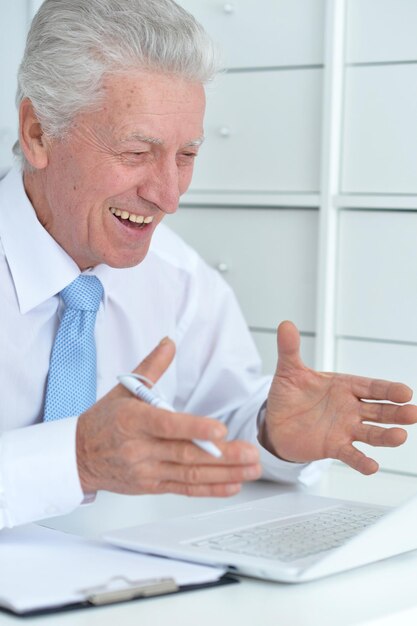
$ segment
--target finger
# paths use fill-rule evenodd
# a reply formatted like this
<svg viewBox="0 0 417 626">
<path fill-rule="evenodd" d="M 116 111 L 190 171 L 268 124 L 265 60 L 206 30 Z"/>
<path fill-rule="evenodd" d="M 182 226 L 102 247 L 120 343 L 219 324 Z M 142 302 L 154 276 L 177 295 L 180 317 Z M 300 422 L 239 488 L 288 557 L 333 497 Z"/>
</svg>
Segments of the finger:
<svg viewBox="0 0 417 626">
<path fill-rule="evenodd" d="M 365 475 L 370 475 L 378 471 L 379 467 L 378 463 L 374 460 L 368 457 L 362 452 L 357 449 L 351 444 L 347 444 L 341 448 L 336 458 L 356 470 Z"/>
<path fill-rule="evenodd" d="M 277 333 L 278 359 L 277 372 L 287 371 L 289 369 L 304 367 L 304 365 L 300 356 L 300 336 L 297 328 L 291 321 L 283 321 L 278 327 Z"/>
<path fill-rule="evenodd" d="M 169 337 L 165 337 L 145 358 L 134 371 L 134 373 L 139 374 L 148 378 L 155 383 L 167 369 L 171 363 L 175 355 L 175 344 Z"/>
<path fill-rule="evenodd" d="M 411 400 L 413 392 L 407 385 L 402 384 L 380 379 L 374 379 L 363 377 L 351 376 L 351 384 L 352 392 L 359 398 L 365 399 L 384 400 L 399 403 L 405 403 Z"/>
<path fill-rule="evenodd" d="M 158 462 L 155 471 L 158 475 L 158 479 L 193 485 L 208 484 L 217 484 L 240 483 L 247 481 L 257 480 L 261 475 L 262 472 L 260 464 L 256 464 L 245 466 L 221 466 L 199 465 L 185 465 L 173 463 L 162 463 Z M 149 470 L 152 472 L 152 465 Z"/>
<path fill-rule="evenodd" d="M 155 448 L 153 455 L 154 459 L 168 461 L 185 465 L 213 464 L 220 465 L 249 465 L 259 462 L 259 453 L 255 446 L 245 442 L 236 441 L 228 442 L 215 442 L 222 453 L 222 457 L 219 459 L 208 454 L 191 442 L 185 441 L 173 441 L 161 440 Z"/>
<path fill-rule="evenodd" d="M 175 440 L 190 440 L 194 439 L 211 440 L 222 440 L 227 434 L 227 428 L 220 422 L 213 418 L 202 417 L 184 413 L 180 413 L 170 412 L 141 403 L 135 399 L 130 403 L 129 426 L 132 430 L 132 435 L 136 434 L 139 435 L 145 433 L 158 439 Z"/>
<path fill-rule="evenodd" d="M 362 420 L 377 422 L 384 424 L 395 424 L 410 425 L 417 422 L 417 406 L 411 405 L 409 404 L 400 406 L 393 404 L 373 403 L 361 401 L 361 405 L 359 410 L 359 414 Z"/>
<path fill-rule="evenodd" d="M 390 429 L 370 425 L 360 424 L 355 428 L 355 441 L 359 441 L 373 446 L 390 447 L 396 447 L 403 444 L 407 438 L 407 433 L 404 429 L 398 428 L 388 428 Z"/>
<path fill-rule="evenodd" d="M 152 492 L 161 494 L 164 493 L 171 493 L 193 497 L 229 497 L 236 494 L 241 490 L 241 483 L 233 484 L 235 483 L 223 484 L 193 485 L 174 482 L 172 481 L 161 481 L 158 487 Z"/>
</svg>

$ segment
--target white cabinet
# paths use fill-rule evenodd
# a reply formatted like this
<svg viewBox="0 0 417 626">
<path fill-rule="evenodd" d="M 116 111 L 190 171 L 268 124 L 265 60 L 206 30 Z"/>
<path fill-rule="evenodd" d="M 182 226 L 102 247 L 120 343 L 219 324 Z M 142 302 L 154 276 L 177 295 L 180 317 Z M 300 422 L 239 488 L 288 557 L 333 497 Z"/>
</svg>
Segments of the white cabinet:
<svg viewBox="0 0 417 626">
<path fill-rule="evenodd" d="M 229 73 L 218 79 L 214 85 L 209 87 L 205 130 L 206 140 L 200 152 L 191 190 L 253 192 L 313 192 L 319 190 L 320 158 L 322 70 L 316 69 L 301 70 L 265 71 L 247 74 L 243 73 Z"/>
<path fill-rule="evenodd" d="M 178 213 L 167 220 L 234 288 L 263 359 L 265 373 L 274 371 L 276 363 L 276 327 L 282 319 L 292 319 L 302 331 L 302 355 L 307 365 L 312 365 L 317 353 L 320 367 L 402 380 L 417 388 L 417 36 L 417 0 L 261 0 L 179 0 L 181 5 L 193 13 L 222 48 L 226 70 L 209 88 L 205 137 L 191 189 Z M 2 36 L 0 79 L 8 86 L 0 103 L 0 167 L 11 159 L 10 148 L 15 138 L 16 119 L 13 101 L 17 66 L 22 55 L 27 18 L 41 5 L 41 0 L 12 0 L 2 8 L 6 27 Z M 417 443 L 417 429 L 410 428 L 410 441 L 402 449 L 377 451 L 375 455 L 384 467 L 417 473 L 414 451 Z M 318 283 L 324 306 L 317 306 Z"/>
<path fill-rule="evenodd" d="M 342 192 L 359 193 L 417 194 L 417 64 L 399 64 L 364 67 L 348 67 L 346 74 L 346 90 Z"/>
<path fill-rule="evenodd" d="M 340 119 L 343 125 L 339 193 L 344 194 L 335 204 L 345 208 L 337 213 L 338 229 L 336 282 L 333 302 L 335 322 L 335 365 L 338 371 L 404 382 L 417 391 L 417 211 L 417 188 L 417 40 L 414 33 L 417 20 L 417 3 L 413 0 L 347 0 L 345 87 Z M 376 449 L 360 444 L 356 444 L 386 469 L 417 473 L 417 427 L 411 426 L 406 444 L 398 449 Z"/>
<path fill-rule="evenodd" d="M 340 219 L 338 287 L 337 310 L 337 332 L 339 336 L 370 338 L 394 341 L 417 342 L 417 213 L 411 212 L 369 211 L 342 211 Z"/>
<path fill-rule="evenodd" d="M 337 346 L 337 370 L 342 372 L 375 377 L 389 380 L 405 382 L 417 393 L 417 345 L 388 343 L 339 339 Z M 367 454 L 374 458 L 386 469 L 417 473 L 417 430 L 416 426 L 407 427 L 408 435 L 406 444 L 397 449 L 387 448 L 372 448 L 364 444 L 354 444 Z"/>
<path fill-rule="evenodd" d="M 274 329 L 281 320 L 290 319 L 303 331 L 314 332 L 315 327 L 317 246 L 317 211 L 307 210 L 220 208 L 183 207 L 166 222 L 188 242 L 195 247 L 210 265 L 218 269 L 235 290 L 247 321 L 251 327 Z"/>
<path fill-rule="evenodd" d="M 417 2 L 413 0 L 347 0 L 348 15 L 347 24 L 347 62 L 354 63 L 417 61 L 417 39 L 416 35 L 417 13 Z"/>
<path fill-rule="evenodd" d="M 323 37 L 325 0 L 263 0 L 259 3 L 252 0 L 233 0 L 229 2 L 216 0 L 179 0 L 180 4 L 198 19 L 221 48 L 226 66 L 230 68 L 243 67 L 247 68 L 298 65 L 315 65 L 323 63 Z"/>
</svg>

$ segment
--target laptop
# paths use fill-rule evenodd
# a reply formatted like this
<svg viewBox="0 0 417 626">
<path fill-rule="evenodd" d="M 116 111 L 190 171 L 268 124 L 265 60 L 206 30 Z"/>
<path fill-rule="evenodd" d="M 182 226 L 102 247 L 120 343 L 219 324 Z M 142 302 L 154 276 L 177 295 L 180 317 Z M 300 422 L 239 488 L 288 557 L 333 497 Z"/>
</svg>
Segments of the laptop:
<svg viewBox="0 0 417 626">
<path fill-rule="evenodd" d="M 269 580 L 290 583 L 309 581 L 417 549 L 417 495 L 397 508 L 378 506 L 299 493 L 289 493 L 244 503 L 201 514 L 192 514 L 105 533 L 104 539 L 117 546 L 145 553 L 216 566 L 225 566 L 233 573 Z"/>
</svg>

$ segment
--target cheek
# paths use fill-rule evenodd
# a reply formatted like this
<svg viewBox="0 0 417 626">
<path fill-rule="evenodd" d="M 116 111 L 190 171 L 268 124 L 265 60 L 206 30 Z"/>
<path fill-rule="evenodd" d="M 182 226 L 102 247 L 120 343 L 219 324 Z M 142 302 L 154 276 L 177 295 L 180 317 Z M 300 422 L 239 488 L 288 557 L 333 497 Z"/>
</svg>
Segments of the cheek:
<svg viewBox="0 0 417 626">
<path fill-rule="evenodd" d="M 73 196 L 74 203 L 79 206 L 84 206 L 83 210 L 87 216 L 90 207 L 92 216 L 99 218 L 101 213 L 100 209 L 104 208 L 111 204 L 113 199 L 126 195 L 127 191 L 135 187 L 131 176 L 129 177 L 118 171 L 117 167 L 105 167 L 103 166 L 99 169 L 91 170 L 84 176 L 77 180 L 76 178 L 71 179 L 71 186 L 69 191 Z"/>
<path fill-rule="evenodd" d="M 57 211 L 63 212 L 65 206 L 65 212 L 72 210 L 76 199 L 80 192 L 83 182 L 83 178 L 81 174 L 76 160 L 72 154 L 65 153 L 59 155 L 54 159 L 50 161 L 48 176 L 48 184 L 53 201 L 53 205 L 55 206 Z"/>
<path fill-rule="evenodd" d="M 137 187 L 141 179 L 135 168 L 128 168 L 119 163 L 109 162 L 100 168 L 100 170 L 92 173 L 89 183 L 89 188 L 96 196 L 104 201 L 128 195 L 134 194 Z"/>
<path fill-rule="evenodd" d="M 193 165 L 185 167 L 179 169 L 179 188 L 180 194 L 183 194 L 188 188 L 191 182 L 193 173 L 194 167 Z"/>
</svg>

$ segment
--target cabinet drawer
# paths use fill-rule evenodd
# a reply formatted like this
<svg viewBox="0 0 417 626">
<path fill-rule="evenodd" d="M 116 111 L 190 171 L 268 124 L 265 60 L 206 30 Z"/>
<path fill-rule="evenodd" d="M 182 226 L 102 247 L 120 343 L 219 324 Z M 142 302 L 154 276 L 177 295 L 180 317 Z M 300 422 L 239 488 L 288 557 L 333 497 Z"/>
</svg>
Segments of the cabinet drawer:
<svg viewBox="0 0 417 626">
<path fill-rule="evenodd" d="M 417 345 L 395 344 L 339 339 L 337 343 L 337 371 L 403 382 L 408 385 L 417 392 Z M 408 433 L 408 438 L 405 444 L 397 449 L 373 448 L 364 444 L 355 444 L 367 454 L 376 459 L 385 469 L 417 473 L 417 425 L 407 427 Z"/>
<path fill-rule="evenodd" d="M 349 0 L 347 4 L 347 61 L 352 63 L 413 61 L 417 61 L 417 39 L 416 35 L 417 13 L 417 3 L 413 0 Z"/>
<path fill-rule="evenodd" d="M 224 59 L 227 67 L 259 67 L 319 64 L 323 63 L 324 0 L 264 0 L 257 2 L 250 0 L 233 0 L 229 2 L 208 0 L 180 0 L 180 4 L 200 21 L 210 35 L 219 45 L 224 54 Z"/>
<path fill-rule="evenodd" d="M 206 140 L 199 156 L 192 185 L 192 190 L 266 192 L 317 192 L 319 188 L 320 164 L 321 108 L 322 70 L 287 70 L 283 71 L 269 71 L 244 74 L 240 73 L 224 75 L 209 89 L 205 127 Z"/>
<path fill-rule="evenodd" d="M 394 193 L 413 194 L 417 193 L 417 110 L 417 65 L 404 65 L 361 67 L 351 67 L 347 69 L 342 186 L 344 192 L 371 193 Z"/>
<path fill-rule="evenodd" d="M 252 331 L 252 335 L 254 339 L 261 357 L 263 365 L 263 372 L 266 374 L 274 374 L 277 364 L 277 346 L 276 331 Z M 301 355 L 305 364 L 310 367 L 314 367 L 314 359 L 315 339 L 311 336 L 301 336 Z"/>
<path fill-rule="evenodd" d="M 417 248 L 416 244 L 417 222 L 417 213 L 389 211 L 342 211 L 340 219 L 337 318 L 337 331 L 340 335 L 410 342 L 417 342 Z"/>
<path fill-rule="evenodd" d="M 200 253 L 210 265 L 218 269 L 234 289 L 249 325 L 253 327 L 273 329 L 284 319 L 292 319 L 302 331 L 313 332 L 315 325 L 315 300 L 317 253 L 317 210 L 277 210 L 218 208 L 194 208 L 184 207 L 166 222 Z"/>
</svg>

